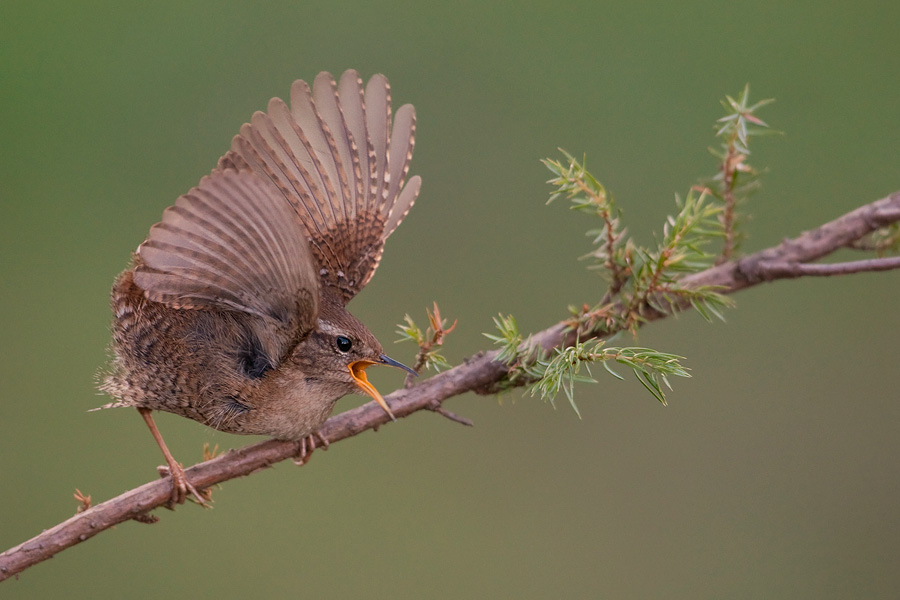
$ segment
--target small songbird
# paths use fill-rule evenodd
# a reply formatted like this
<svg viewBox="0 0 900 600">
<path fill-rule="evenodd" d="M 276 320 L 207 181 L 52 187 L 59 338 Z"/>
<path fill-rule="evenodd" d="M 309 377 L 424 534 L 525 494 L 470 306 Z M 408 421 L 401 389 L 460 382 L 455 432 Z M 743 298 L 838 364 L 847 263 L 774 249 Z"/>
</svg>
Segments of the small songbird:
<svg viewBox="0 0 900 600">
<path fill-rule="evenodd" d="M 412 370 L 387 356 L 373 334 L 344 307 L 367 284 L 379 264 L 386 238 L 396 229 L 416 199 L 422 181 L 417 175 L 406 180 L 414 144 L 415 110 L 407 104 L 392 114 L 389 83 L 383 75 L 374 75 L 365 87 L 357 72 L 349 70 L 336 82 L 328 72 L 317 75 L 312 89 L 300 79 L 291 86 L 290 106 L 275 97 L 243 127 L 212 173 L 168 208 L 133 255 L 131 266 L 117 277 L 112 290 L 114 360 L 110 374 L 100 387 L 116 400 L 107 406 L 136 406 L 165 456 L 173 483 L 172 502 L 183 502 L 189 491 L 203 501 L 167 448 L 151 416 L 153 409 L 179 414 L 224 432 L 266 435 L 285 440 L 302 440 L 314 434 L 331 413 L 337 400 L 350 393 L 367 393 L 394 419 L 388 404 L 366 378 L 365 368 L 381 364 Z"/>
</svg>

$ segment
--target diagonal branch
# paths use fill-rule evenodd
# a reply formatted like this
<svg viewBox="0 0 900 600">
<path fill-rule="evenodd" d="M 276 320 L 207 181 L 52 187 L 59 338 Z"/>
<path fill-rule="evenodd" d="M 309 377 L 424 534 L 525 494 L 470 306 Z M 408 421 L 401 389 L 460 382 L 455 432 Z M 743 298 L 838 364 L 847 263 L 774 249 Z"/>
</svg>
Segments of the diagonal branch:
<svg viewBox="0 0 900 600">
<path fill-rule="evenodd" d="M 830 276 L 843 275 L 864 272 L 873 272 L 891 270 L 900 268 L 900 257 L 886 257 L 863 260 L 826 264 L 815 264 L 779 261 L 767 261 L 760 264 L 769 277 L 786 278 L 795 278 L 805 276 Z"/>
<path fill-rule="evenodd" d="M 807 275 L 839 274 L 900 268 L 898 259 L 878 259 L 831 265 L 809 263 L 853 244 L 876 229 L 900 221 L 900 190 L 887 197 L 856 209 L 832 221 L 773 247 L 686 277 L 681 282 L 686 286 L 717 286 L 722 293 L 731 293 L 764 282 Z M 150 482 L 81 512 L 31 539 L 0 554 L 0 581 L 9 577 L 115 525 L 129 520 L 152 521 L 149 512 L 167 503 L 170 497 L 170 479 Z M 438 412 L 443 401 L 469 391 L 488 393 L 507 373 L 507 366 L 494 360 L 497 351 L 482 352 L 454 368 L 437 375 L 413 387 L 396 391 L 385 398 L 396 416 L 403 417 L 424 409 Z M 201 490 L 231 479 L 252 474 L 273 464 L 297 455 L 300 442 L 270 440 L 235 450 L 185 470 L 194 486 Z M 357 435 L 369 429 L 376 430 L 390 420 L 376 403 L 368 404 L 332 417 L 320 428 L 320 434 L 331 443 Z M 562 321 L 534 335 L 531 340 L 547 349 L 573 343 L 573 334 Z M 649 321 L 665 317 L 666 313 L 647 307 L 641 314 Z M 688 304 L 674 307 L 681 310 Z"/>
</svg>

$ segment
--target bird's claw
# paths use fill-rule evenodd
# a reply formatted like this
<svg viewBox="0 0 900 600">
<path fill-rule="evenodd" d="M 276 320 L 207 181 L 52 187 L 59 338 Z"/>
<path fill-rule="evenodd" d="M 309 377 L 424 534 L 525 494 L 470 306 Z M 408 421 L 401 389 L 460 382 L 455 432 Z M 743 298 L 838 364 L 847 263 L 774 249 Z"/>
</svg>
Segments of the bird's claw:
<svg viewBox="0 0 900 600">
<path fill-rule="evenodd" d="M 297 453 L 292 459 L 295 464 L 299 466 L 303 466 L 307 463 L 313 452 L 316 448 L 320 447 L 324 450 L 327 450 L 330 444 L 328 440 L 318 431 L 316 431 L 300 439 Z M 318 438 L 320 445 L 317 445 L 316 438 Z"/>
<path fill-rule="evenodd" d="M 175 505 L 182 504 L 189 498 L 189 494 L 194 497 L 193 501 L 205 508 L 209 508 L 208 502 L 212 499 L 209 490 L 198 491 L 190 482 L 182 466 L 178 462 L 173 465 L 161 465 L 156 468 L 161 478 L 171 476 L 173 485 L 170 499 L 167 506 L 172 509 Z"/>
</svg>

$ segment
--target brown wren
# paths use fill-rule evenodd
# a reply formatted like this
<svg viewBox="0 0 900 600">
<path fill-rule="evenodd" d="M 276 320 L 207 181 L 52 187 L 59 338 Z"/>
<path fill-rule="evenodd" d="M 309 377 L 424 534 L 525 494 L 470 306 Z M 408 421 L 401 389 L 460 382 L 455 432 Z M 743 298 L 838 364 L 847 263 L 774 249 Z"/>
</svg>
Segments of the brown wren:
<svg viewBox="0 0 900 600">
<path fill-rule="evenodd" d="M 329 73 L 318 74 L 311 89 L 302 79 L 291 85 L 290 106 L 275 97 L 243 127 L 214 170 L 168 208 L 133 255 L 131 266 L 117 277 L 112 290 L 114 360 L 111 373 L 100 387 L 116 400 L 107 406 L 136 406 L 165 456 L 173 483 L 172 502 L 183 502 L 189 491 L 203 501 L 167 448 L 151 416 L 153 409 L 174 413 L 229 433 L 266 435 L 285 440 L 300 440 L 313 435 L 330 415 L 337 400 L 350 393 L 367 393 L 394 419 L 388 404 L 366 378 L 366 367 L 381 364 L 412 370 L 387 356 L 373 334 L 344 307 L 367 284 L 379 264 L 386 238 L 396 229 L 416 199 L 422 181 L 417 175 L 405 183 L 414 144 L 415 111 L 407 104 L 392 114 L 389 84 L 383 75 L 374 75 L 365 87 L 357 72 L 349 70 L 336 82 Z"/>
</svg>

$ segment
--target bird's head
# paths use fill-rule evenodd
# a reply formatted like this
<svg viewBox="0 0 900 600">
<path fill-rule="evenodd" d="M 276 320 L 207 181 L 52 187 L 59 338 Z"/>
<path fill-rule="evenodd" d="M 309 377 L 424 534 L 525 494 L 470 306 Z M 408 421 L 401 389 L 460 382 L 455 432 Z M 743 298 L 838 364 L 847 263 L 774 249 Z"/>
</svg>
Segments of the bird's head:
<svg viewBox="0 0 900 600">
<path fill-rule="evenodd" d="M 386 401 L 374 386 L 367 380 L 366 369 L 373 365 L 385 365 L 399 368 L 416 375 L 414 370 L 386 355 L 382 346 L 368 328 L 341 306 L 325 305 L 319 316 L 318 328 L 295 352 L 295 361 L 307 363 L 305 369 L 307 376 L 319 379 L 320 385 L 333 387 L 335 399 L 351 393 L 363 393 L 373 398 L 392 419 L 396 420 Z"/>
</svg>

